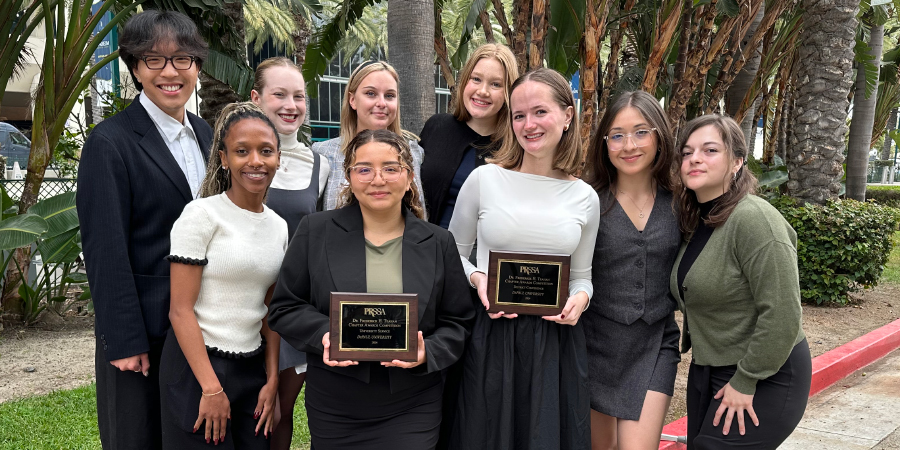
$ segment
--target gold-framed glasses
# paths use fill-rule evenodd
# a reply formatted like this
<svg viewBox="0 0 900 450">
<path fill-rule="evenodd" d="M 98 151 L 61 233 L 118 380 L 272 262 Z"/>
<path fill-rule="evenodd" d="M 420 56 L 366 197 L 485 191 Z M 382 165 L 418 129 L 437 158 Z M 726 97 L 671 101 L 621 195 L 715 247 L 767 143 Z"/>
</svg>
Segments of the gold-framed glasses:
<svg viewBox="0 0 900 450">
<path fill-rule="evenodd" d="M 603 137 L 607 142 L 609 150 L 614 151 L 620 151 L 626 146 L 627 139 L 631 139 L 635 147 L 641 147 L 650 143 L 652 135 L 652 132 L 657 130 L 657 128 L 651 128 L 647 129 L 641 129 L 637 130 L 632 133 L 614 133 Z"/>
<path fill-rule="evenodd" d="M 408 169 L 404 166 L 399 164 L 389 164 L 379 168 L 381 169 L 366 165 L 361 165 L 351 166 L 349 170 L 356 180 L 363 183 L 370 183 L 375 180 L 376 174 L 380 175 L 385 182 L 394 182 L 399 180 L 404 169 Z"/>
</svg>

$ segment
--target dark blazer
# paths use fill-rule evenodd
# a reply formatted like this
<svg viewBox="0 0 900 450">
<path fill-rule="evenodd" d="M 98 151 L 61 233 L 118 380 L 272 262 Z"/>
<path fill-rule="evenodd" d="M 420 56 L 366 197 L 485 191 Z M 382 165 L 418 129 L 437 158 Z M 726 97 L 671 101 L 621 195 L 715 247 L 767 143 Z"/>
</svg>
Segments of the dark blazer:
<svg viewBox="0 0 900 450">
<path fill-rule="evenodd" d="M 447 201 L 446 198 L 452 181 L 467 149 L 473 146 L 483 150 L 478 150 L 477 165 L 484 165 L 486 156 L 491 153 L 487 148 L 490 144 L 490 137 L 480 135 L 463 122 L 458 121 L 452 114 L 434 114 L 426 123 L 421 134 L 420 146 L 424 149 L 425 158 L 421 168 L 421 176 L 428 221 L 434 224 L 440 224 Z"/>
<path fill-rule="evenodd" d="M 308 364 L 356 378 L 364 382 L 369 382 L 369 364 L 334 369 L 324 364 L 322 338 L 329 329 L 330 292 L 366 292 L 366 262 L 362 215 L 358 203 L 339 209 L 312 214 L 303 218 L 287 250 L 270 305 L 268 321 L 270 327 L 297 349 L 309 353 Z M 454 239 L 448 231 L 419 219 L 404 210 L 406 222 L 402 245 L 402 263 L 403 293 L 418 293 L 419 330 L 423 332 L 428 362 L 413 369 L 389 368 L 392 392 L 422 384 L 440 382 L 440 371 L 448 367 L 460 358 L 475 318 L 475 310 Z"/>
<path fill-rule="evenodd" d="M 170 250 L 170 230 L 186 204 L 192 200 L 189 184 L 144 107 L 136 98 L 126 109 L 96 126 L 85 143 L 80 160 L 76 200 L 87 272 L 95 310 L 95 333 L 103 346 L 107 359 L 111 361 L 147 352 L 150 342 L 164 341 L 169 325 L 168 315 L 170 298 L 169 263 L 163 259 Z M 194 115 L 186 112 L 196 135 L 203 157 L 207 158 L 213 132 L 206 122 Z"/>
</svg>

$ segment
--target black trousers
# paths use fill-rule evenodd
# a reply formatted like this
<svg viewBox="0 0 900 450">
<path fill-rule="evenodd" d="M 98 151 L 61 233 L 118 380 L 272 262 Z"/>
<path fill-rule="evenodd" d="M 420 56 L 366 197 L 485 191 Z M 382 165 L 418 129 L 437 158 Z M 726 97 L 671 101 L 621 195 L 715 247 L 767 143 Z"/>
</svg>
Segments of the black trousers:
<svg viewBox="0 0 900 450">
<path fill-rule="evenodd" d="M 717 392 L 727 384 L 736 371 L 736 366 L 713 367 L 696 365 L 692 362 L 689 369 L 687 394 L 688 440 L 687 449 L 692 450 L 723 450 L 741 448 L 758 450 L 775 449 L 791 434 L 800 421 L 806 409 L 811 381 L 811 359 L 806 339 L 795 346 L 787 360 L 777 373 L 766 379 L 759 381 L 753 399 L 753 407 L 761 425 L 755 426 L 749 416 L 745 414 L 745 435 L 739 435 L 737 417 L 733 419 L 728 435 L 722 434 L 725 413 L 716 428 L 711 424 L 721 401 L 713 398 Z"/>
<path fill-rule="evenodd" d="M 103 344 L 97 339 L 95 351 L 95 362 L 98 426 L 103 450 L 161 450 L 160 396 L 158 383 L 160 362 L 163 345 L 162 341 L 151 343 L 149 354 L 150 368 L 148 378 L 139 372 L 121 371 L 107 361 Z"/>
<path fill-rule="evenodd" d="M 269 450 L 269 442 L 261 430 L 257 435 L 255 430 L 258 420 L 254 418 L 260 390 L 266 384 L 265 352 L 261 351 L 252 356 L 244 357 L 227 356 L 211 350 L 208 354 L 213 369 L 230 403 L 231 419 L 227 421 L 225 437 L 215 448 L 226 450 Z M 175 337 L 174 332 L 170 330 L 163 350 L 159 380 L 161 395 L 163 449 L 170 450 L 205 449 L 210 448 L 205 439 L 205 423 L 194 433 L 193 427 L 198 417 L 202 388 L 193 373 Z"/>
</svg>

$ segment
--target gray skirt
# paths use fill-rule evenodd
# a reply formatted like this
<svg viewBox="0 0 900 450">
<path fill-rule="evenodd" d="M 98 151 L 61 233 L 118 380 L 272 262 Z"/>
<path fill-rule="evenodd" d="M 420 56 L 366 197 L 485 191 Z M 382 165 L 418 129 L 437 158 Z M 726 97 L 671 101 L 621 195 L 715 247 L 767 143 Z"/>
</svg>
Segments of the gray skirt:
<svg viewBox="0 0 900 450">
<path fill-rule="evenodd" d="M 630 325 L 625 325 L 588 310 L 582 315 L 587 346 L 589 377 L 591 392 L 591 409 L 610 416 L 628 420 L 639 420 L 647 390 L 672 396 L 680 355 L 678 347 L 680 332 L 672 314 L 653 324 L 648 324 L 640 319 Z"/>
<path fill-rule="evenodd" d="M 280 342 L 279 355 L 279 363 L 278 367 L 279 373 L 288 368 L 294 368 L 294 367 L 307 364 L 306 353 L 298 350 L 293 347 L 282 338 Z M 305 368 L 300 372 L 302 373 L 306 372 Z"/>
</svg>

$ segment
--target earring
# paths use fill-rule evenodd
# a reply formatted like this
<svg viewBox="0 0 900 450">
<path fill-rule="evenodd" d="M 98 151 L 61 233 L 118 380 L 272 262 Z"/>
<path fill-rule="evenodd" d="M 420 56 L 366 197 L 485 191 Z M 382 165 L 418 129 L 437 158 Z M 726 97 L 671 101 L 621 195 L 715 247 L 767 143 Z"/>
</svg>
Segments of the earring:
<svg viewBox="0 0 900 450">
<path fill-rule="evenodd" d="M 564 131 L 568 131 L 569 127 L 569 124 L 567 123 L 564 128 Z"/>
<path fill-rule="evenodd" d="M 736 181 L 737 176 L 737 172 L 734 172 L 733 175 L 733 181 Z"/>
</svg>

